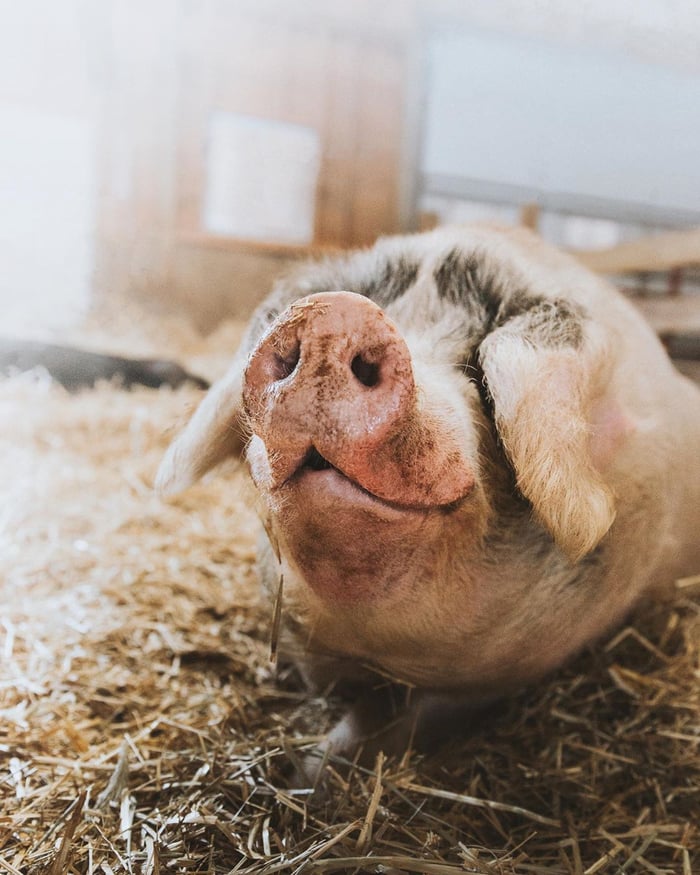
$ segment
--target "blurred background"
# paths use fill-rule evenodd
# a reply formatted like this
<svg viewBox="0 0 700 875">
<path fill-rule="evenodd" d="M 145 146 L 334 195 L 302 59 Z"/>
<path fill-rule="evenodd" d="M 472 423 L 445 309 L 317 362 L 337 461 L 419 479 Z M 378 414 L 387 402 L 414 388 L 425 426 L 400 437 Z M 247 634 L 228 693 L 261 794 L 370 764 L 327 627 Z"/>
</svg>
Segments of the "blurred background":
<svg viewBox="0 0 700 875">
<path fill-rule="evenodd" d="M 21 3 L 0 0 L 0 298 L 3 332 L 35 332 L 38 326 L 67 326 L 106 302 L 126 301 L 147 311 L 183 315 L 206 333 L 227 317 L 246 317 L 279 273 L 296 259 L 372 243 L 380 235 L 481 219 L 528 225 L 556 244 L 580 252 L 582 259 L 638 296 L 659 327 L 700 325 L 700 4 L 695 0 L 429 0 L 25 0 Z"/>
</svg>

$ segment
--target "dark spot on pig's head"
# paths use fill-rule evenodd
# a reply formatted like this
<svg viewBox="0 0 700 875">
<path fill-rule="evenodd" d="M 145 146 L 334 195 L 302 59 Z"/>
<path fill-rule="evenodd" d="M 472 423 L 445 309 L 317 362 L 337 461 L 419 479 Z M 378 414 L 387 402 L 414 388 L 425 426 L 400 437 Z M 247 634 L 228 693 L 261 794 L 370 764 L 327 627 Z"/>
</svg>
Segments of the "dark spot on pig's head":
<svg viewBox="0 0 700 875">
<path fill-rule="evenodd" d="M 494 316 L 492 328 L 498 327 L 513 319 L 517 318 L 546 303 L 546 299 L 541 296 L 525 292 L 522 288 L 518 288 L 503 298 Z"/>
<path fill-rule="evenodd" d="M 399 256 L 395 258 L 389 258 L 384 261 L 381 268 L 363 282 L 357 284 L 350 290 L 369 298 L 380 306 L 385 307 L 403 295 L 416 281 L 420 266 L 417 260 L 410 259 L 405 256 Z"/>
<path fill-rule="evenodd" d="M 490 267 L 486 258 L 479 252 L 468 253 L 453 247 L 434 270 L 434 276 L 438 297 L 450 303 L 466 308 L 474 323 L 486 327 L 494 322 L 504 297 L 504 291 L 497 275 Z"/>
<path fill-rule="evenodd" d="M 580 348 L 584 338 L 583 327 L 586 316 L 582 308 L 572 302 L 559 298 L 547 299 L 532 300 L 523 313 L 523 333 L 533 344 L 545 347 L 559 348 L 567 346 L 576 349 Z"/>
<path fill-rule="evenodd" d="M 350 291 L 368 298 L 383 308 L 402 297 L 417 281 L 422 259 L 420 255 L 406 251 L 400 252 L 379 253 L 374 250 L 362 250 L 348 255 L 324 259 L 291 273 L 276 284 L 274 294 L 276 303 L 262 315 L 256 317 L 258 330 L 265 330 L 285 308 L 296 300 L 314 294 L 333 291 Z"/>
<path fill-rule="evenodd" d="M 438 297 L 460 308 L 464 314 L 464 320 L 460 328 L 464 337 L 464 358 L 462 366 L 467 376 L 479 376 L 476 361 L 478 346 L 489 333 L 505 325 L 517 322 L 517 330 L 533 345 L 552 347 L 570 346 L 577 349 L 583 341 L 583 325 L 586 315 L 582 308 L 562 298 L 549 298 L 530 292 L 521 277 L 492 264 L 483 252 L 465 252 L 453 247 L 436 267 L 433 274 Z"/>
</svg>

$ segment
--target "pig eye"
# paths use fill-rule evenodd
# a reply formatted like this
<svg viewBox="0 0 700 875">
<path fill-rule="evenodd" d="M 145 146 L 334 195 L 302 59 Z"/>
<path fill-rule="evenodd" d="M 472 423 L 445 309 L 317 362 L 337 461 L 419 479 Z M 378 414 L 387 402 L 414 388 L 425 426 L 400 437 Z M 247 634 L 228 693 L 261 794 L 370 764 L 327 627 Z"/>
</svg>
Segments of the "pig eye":
<svg viewBox="0 0 700 875">
<path fill-rule="evenodd" d="M 359 353 L 353 359 L 351 363 L 351 368 L 352 372 L 360 383 L 369 388 L 373 387 L 379 382 L 379 366 L 364 359 Z"/>
</svg>

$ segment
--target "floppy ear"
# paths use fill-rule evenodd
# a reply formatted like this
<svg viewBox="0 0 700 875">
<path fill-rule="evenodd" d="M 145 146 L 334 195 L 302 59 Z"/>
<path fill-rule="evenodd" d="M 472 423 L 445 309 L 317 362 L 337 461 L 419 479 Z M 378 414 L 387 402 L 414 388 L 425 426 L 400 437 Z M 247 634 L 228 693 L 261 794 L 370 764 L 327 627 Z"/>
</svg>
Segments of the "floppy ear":
<svg viewBox="0 0 700 875">
<path fill-rule="evenodd" d="M 226 458 L 241 453 L 246 443 L 246 435 L 241 414 L 242 410 L 242 381 L 246 356 L 240 352 L 235 358 L 227 374 L 210 389 L 184 430 L 169 447 L 159 467 L 155 484 L 157 491 L 164 495 L 174 494 L 185 489 Z"/>
<path fill-rule="evenodd" d="M 537 517 L 573 562 L 580 559 L 597 545 L 612 525 L 615 515 L 614 497 L 601 472 L 624 432 L 624 419 L 615 403 L 604 398 L 606 365 L 609 360 L 605 344 L 587 319 L 578 335 L 560 338 L 548 333 L 546 323 L 534 325 L 526 314 L 510 320 L 487 336 L 481 345 L 479 355 L 486 385 L 493 402 L 496 426 L 506 452 L 514 468 L 519 489 L 531 503 Z"/>
<path fill-rule="evenodd" d="M 155 487 L 162 494 L 176 494 L 194 483 L 212 468 L 228 457 L 242 454 L 250 436 L 243 413 L 242 402 L 243 377 L 249 356 L 263 335 L 281 312 L 299 296 L 298 281 L 280 281 L 252 315 L 242 336 L 238 350 L 225 376 L 214 384 L 183 431 L 170 446 L 157 472 Z"/>
</svg>

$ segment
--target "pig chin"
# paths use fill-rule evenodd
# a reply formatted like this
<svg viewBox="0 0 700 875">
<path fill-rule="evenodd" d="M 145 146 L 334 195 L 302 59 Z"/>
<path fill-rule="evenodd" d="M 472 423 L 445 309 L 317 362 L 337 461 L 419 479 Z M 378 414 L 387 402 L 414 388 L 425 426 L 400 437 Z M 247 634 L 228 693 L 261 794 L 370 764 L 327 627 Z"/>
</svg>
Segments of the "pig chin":
<svg viewBox="0 0 700 875">
<path fill-rule="evenodd" d="M 274 498 L 273 524 L 278 531 L 286 554 L 304 581 L 320 599 L 332 602 L 371 604 L 392 594 L 408 581 L 410 569 L 415 570 L 415 558 L 407 544 L 428 544 L 440 514 L 439 510 L 402 508 L 378 499 L 334 469 L 319 471 L 303 471 L 282 487 Z"/>
<path fill-rule="evenodd" d="M 444 515 L 455 510 L 459 502 L 447 508 L 441 506 L 416 508 L 386 501 L 376 496 L 332 466 L 317 470 L 303 465 L 281 484 L 273 485 L 267 473 L 264 457 L 253 452 L 248 454 L 251 474 L 263 497 L 271 526 L 282 552 L 297 574 L 318 598 L 326 602 L 367 605 L 387 597 L 409 581 L 415 572 L 417 552 L 428 548 L 444 523 Z"/>
</svg>

